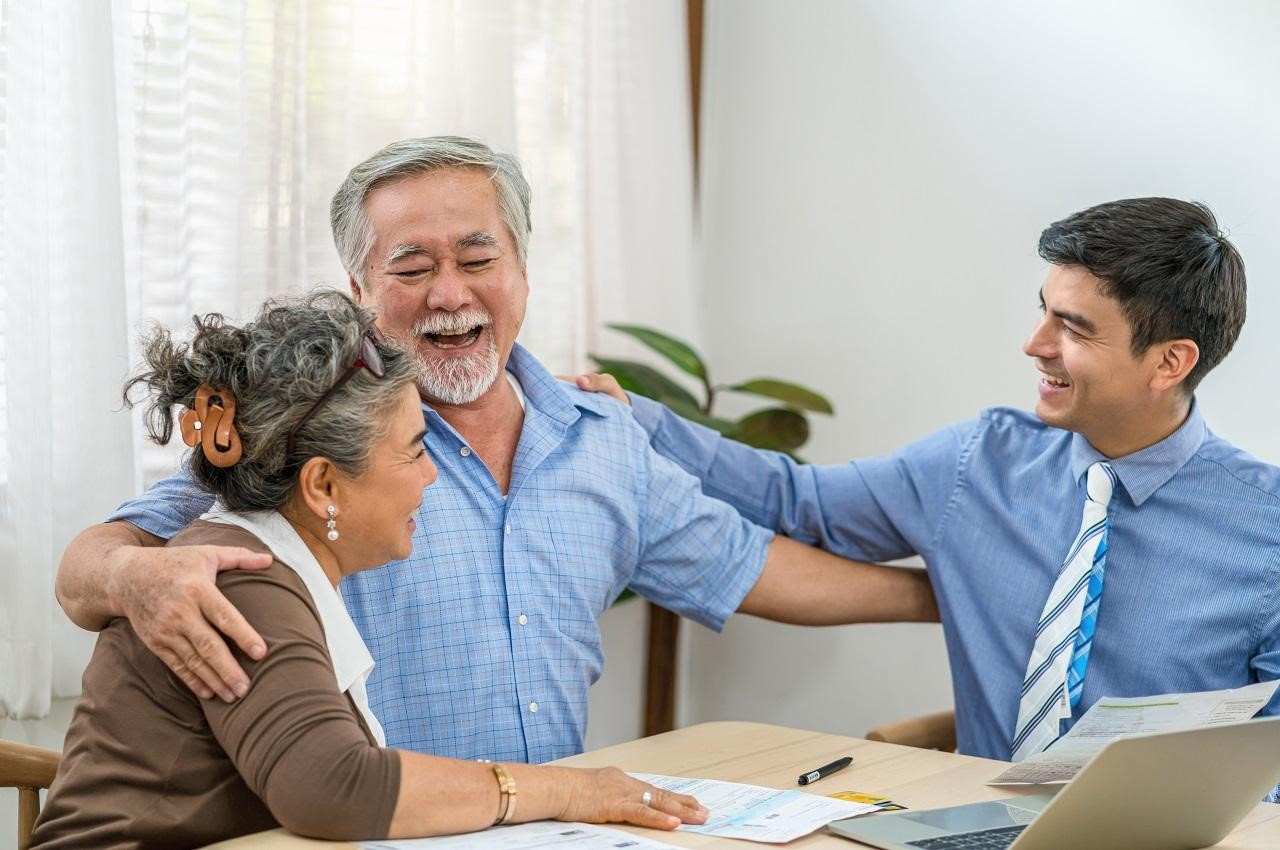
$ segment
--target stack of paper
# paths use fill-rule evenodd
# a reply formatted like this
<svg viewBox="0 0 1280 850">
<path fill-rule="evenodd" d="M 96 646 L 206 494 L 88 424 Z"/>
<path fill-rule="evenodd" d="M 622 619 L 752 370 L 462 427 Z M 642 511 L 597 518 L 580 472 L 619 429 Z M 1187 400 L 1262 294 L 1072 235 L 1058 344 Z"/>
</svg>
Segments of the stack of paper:
<svg viewBox="0 0 1280 850">
<path fill-rule="evenodd" d="M 1153 733 L 1200 727 L 1224 725 L 1249 719 L 1271 700 L 1280 685 L 1280 681 L 1270 681 L 1228 690 L 1131 698 L 1103 698 L 1093 705 L 1071 730 L 1044 751 L 1015 765 L 987 784 L 994 785 L 1037 784 L 1059 784 L 1069 782 L 1090 759 L 1112 741 L 1126 735 Z"/>
</svg>

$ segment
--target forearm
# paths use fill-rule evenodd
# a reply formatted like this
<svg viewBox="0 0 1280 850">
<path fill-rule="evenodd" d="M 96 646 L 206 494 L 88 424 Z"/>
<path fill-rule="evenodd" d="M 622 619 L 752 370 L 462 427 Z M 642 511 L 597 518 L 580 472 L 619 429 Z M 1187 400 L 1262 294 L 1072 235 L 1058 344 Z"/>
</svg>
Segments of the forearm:
<svg viewBox="0 0 1280 850">
<path fill-rule="evenodd" d="M 769 547 L 764 569 L 759 580 L 744 600 L 738 611 L 772 620 L 799 625 L 828 625 L 875 622 L 939 622 L 940 616 L 926 571 L 917 569 L 886 566 L 849 561 L 779 536 Z"/>
<path fill-rule="evenodd" d="M 66 548 L 60 562 L 55 584 L 56 597 L 67 616 L 79 627 L 92 631 L 101 631 L 113 618 L 125 615 L 114 590 L 114 580 L 129 547 L 152 547 L 162 545 L 162 540 L 126 522 L 112 522 L 92 526 L 79 534 Z"/>
<path fill-rule="evenodd" d="M 498 815 L 500 795 L 492 765 L 401 751 L 401 784 L 388 838 L 400 838 L 461 833 L 484 829 L 492 825 Z M 571 789 L 578 778 L 570 768 L 503 763 L 517 787 L 514 822 L 554 819 L 562 815 L 568 805 Z"/>
</svg>

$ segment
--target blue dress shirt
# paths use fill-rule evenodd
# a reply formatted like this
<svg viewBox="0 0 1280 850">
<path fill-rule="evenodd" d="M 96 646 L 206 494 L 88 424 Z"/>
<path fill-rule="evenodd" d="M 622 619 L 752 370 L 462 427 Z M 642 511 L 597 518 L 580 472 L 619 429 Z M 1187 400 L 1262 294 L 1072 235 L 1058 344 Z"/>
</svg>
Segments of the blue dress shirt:
<svg viewBox="0 0 1280 850">
<path fill-rule="evenodd" d="M 508 367 L 520 383 L 527 406 L 508 493 L 505 498 L 486 467 L 454 429 L 426 405 L 427 446 L 440 471 L 437 483 L 425 490 L 410 558 L 345 578 L 342 595 L 377 664 L 367 685 L 371 704 L 391 745 L 443 756 L 541 762 L 581 752 L 587 717 L 587 689 L 600 676 L 603 660 L 597 618 L 628 585 L 659 604 L 718 631 L 757 581 L 772 533 L 748 523 L 724 503 L 702 495 L 697 480 L 654 452 L 628 409 L 603 395 L 588 394 L 555 379 L 523 347 L 515 346 Z M 204 512 L 213 501 L 183 472 L 155 485 L 142 497 L 125 504 L 109 519 L 126 521 L 166 539 Z"/>
<path fill-rule="evenodd" d="M 1048 426 L 1031 414 L 1008 408 L 987 409 L 978 419 L 944 429 L 891 455 L 831 466 L 801 465 L 778 453 L 755 450 L 681 419 L 654 402 L 635 397 L 633 410 L 657 449 L 703 481 L 704 492 L 731 504 L 752 521 L 849 558 L 884 561 L 915 555 L 923 556 L 941 609 L 956 706 L 959 751 L 997 759 L 1009 759 L 1020 693 L 1039 615 L 1081 522 L 1086 470 L 1102 457 L 1082 436 Z M 1211 434 L 1194 404 L 1186 422 L 1164 441 L 1111 463 L 1121 485 L 1109 505 L 1107 573 L 1083 695 L 1072 722 L 1102 696 L 1123 697 L 1229 688 L 1280 677 L 1280 472 Z M 1264 712 L 1280 712 L 1278 698 Z"/>
</svg>

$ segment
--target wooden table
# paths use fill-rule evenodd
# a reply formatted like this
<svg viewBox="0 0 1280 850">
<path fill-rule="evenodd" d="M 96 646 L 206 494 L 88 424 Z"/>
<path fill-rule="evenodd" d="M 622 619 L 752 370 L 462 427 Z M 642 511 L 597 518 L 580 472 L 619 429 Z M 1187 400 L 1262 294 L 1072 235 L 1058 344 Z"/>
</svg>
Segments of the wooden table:
<svg viewBox="0 0 1280 850">
<path fill-rule="evenodd" d="M 1001 762 L 763 724 L 715 721 L 561 760 L 560 764 L 589 767 L 613 765 L 629 771 L 736 781 L 778 788 L 795 788 L 796 777 L 802 772 L 845 755 L 853 755 L 853 766 L 806 788 L 816 793 L 856 790 L 884 795 L 914 809 L 938 807 L 1011 796 L 1015 789 L 989 787 L 984 784 L 1008 766 Z M 1223 850 L 1273 850 L 1280 847 L 1280 805 L 1259 804 L 1218 847 Z M 352 844 L 306 840 L 276 830 L 213 845 L 221 850 L 291 850 L 305 848 L 355 848 Z M 766 848 L 772 846 L 685 833 L 666 833 L 622 827 L 682 847 Z M 862 845 L 821 831 L 785 846 L 790 850 L 848 850 Z"/>
</svg>

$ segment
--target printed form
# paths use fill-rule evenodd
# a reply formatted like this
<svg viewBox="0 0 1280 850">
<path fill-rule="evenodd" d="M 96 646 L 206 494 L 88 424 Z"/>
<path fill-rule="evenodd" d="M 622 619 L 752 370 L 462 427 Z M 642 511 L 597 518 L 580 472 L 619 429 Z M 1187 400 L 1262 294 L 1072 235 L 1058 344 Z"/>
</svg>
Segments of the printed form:
<svg viewBox="0 0 1280 850">
<path fill-rule="evenodd" d="M 631 774 L 635 778 L 665 790 L 694 796 L 711 813 L 708 822 L 702 825 L 682 824 L 678 830 L 689 832 L 768 843 L 785 843 L 810 833 L 834 821 L 877 811 L 878 806 L 841 800 L 793 790 L 781 790 L 744 784 L 704 779 L 683 778 L 648 774 Z"/>
<path fill-rule="evenodd" d="M 1043 752 L 1016 764 L 987 784 L 992 785 L 1037 784 L 1061 784 L 1069 781 L 1108 743 L 1123 736 L 1229 724 L 1250 719 L 1271 700 L 1280 685 L 1280 681 L 1270 681 L 1227 690 L 1133 698 L 1104 698 L 1095 703 L 1068 732 Z"/>
<path fill-rule="evenodd" d="M 496 827 L 469 834 L 428 838 L 384 840 L 360 843 L 361 850 L 682 850 L 669 844 L 613 829 L 587 824 L 540 821 L 512 826 Z"/>
</svg>

